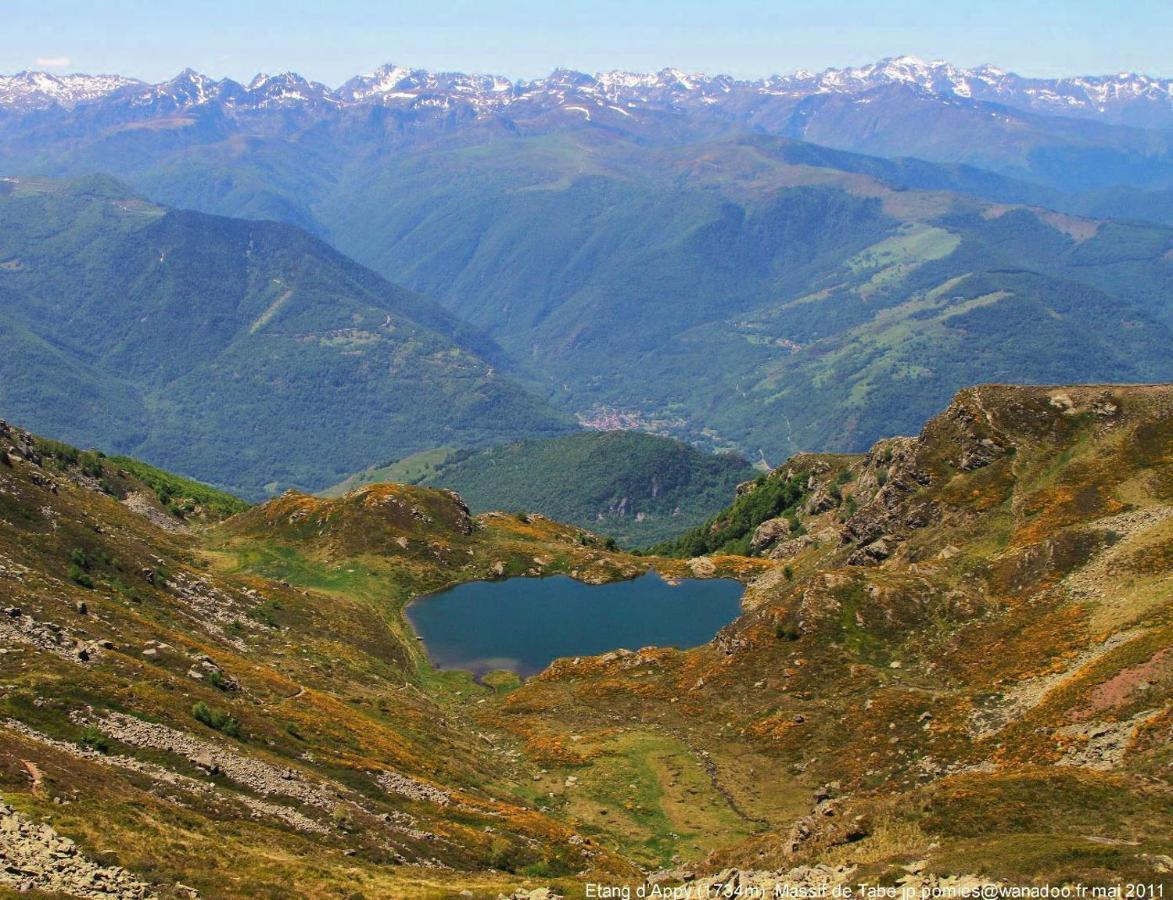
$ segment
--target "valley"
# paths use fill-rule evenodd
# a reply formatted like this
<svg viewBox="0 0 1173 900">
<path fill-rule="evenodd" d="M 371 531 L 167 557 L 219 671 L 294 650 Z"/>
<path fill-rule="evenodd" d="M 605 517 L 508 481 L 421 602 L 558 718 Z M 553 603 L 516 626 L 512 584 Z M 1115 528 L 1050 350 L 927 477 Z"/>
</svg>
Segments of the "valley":
<svg viewBox="0 0 1173 900">
<path fill-rule="evenodd" d="M 689 536 L 645 558 L 606 550 L 601 537 L 533 515 L 469 513 L 455 493 L 380 483 L 329 500 L 292 492 L 251 508 L 187 481 L 5 428 L 0 484 L 0 576 L 7 602 L 0 670 L 0 785 L 15 821 L 48 822 L 94 865 L 119 867 L 146 892 L 180 897 L 188 885 L 204 896 L 279 896 L 291 882 L 304 892 L 441 897 L 455 885 L 477 897 L 546 886 L 577 898 L 587 882 L 742 883 L 781 877 L 831 884 L 843 879 L 935 884 L 939 878 L 1100 883 L 1149 878 L 1169 852 L 1169 791 L 1161 776 L 1170 745 L 1168 636 L 1173 402 L 1168 386 L 990 387 L 967 388 L 915 438 L 886 438 L 863 455 L 802 454 L 740 489 L 733 505 L 696 533 L 725 542 L 694 556 Z M 465 581 L 562 573 L 592 583 L 631 578 L 654 568 L 667 578 L 732 577 L 747 585 L 740 615 L 710 642 L 689 651 L 644 646 L 561 660 L 527 681 L 432 669 L 401 612 L 410 598 Z M 19 877 L 36 880 L 71 877 L 56 864 Z"/>
<path fill-rule="evenodd" d="M 291 72 L 237 80 L 186 69 L 174 78 L 79 74 L 48 42 L 34 70 L 0 75 L 0 893 L 127 900 L 287 897 L 566 900 L 603 896 L 804 897 L 1006 897 L 1047 889 L 1173 891 L 1173 80 L 1153 74 L 1034 76 L 903 56 L 846 67 L 751 78 L 683 71 L 551 71 L 531 79 L 387 65 L 328 84 Z M 118 40 L 169 29 L 235 72 L 266 59 L 254 35 L 232 50 L 257 4 L 212 12 L 150 8 Z M 385 60 L 387 11 L 376 5 L 315 18 L 314 41 L 361 60 L 354 21 Z M 423 44 L 440 8 L 396 10 L 395 46 Z M 263 29 L 275 52 L 309 12 L 282 8 Z M 493 33 L 517 11 L 497 4 L 470 60 L 494 58 Z M 504 41 L 558 57 L 527 21 Z M 967 23 L 1031 14 L 988 4 L 966 9 Z M 171 37 L 136 45 L 135 66 L 147 62 Z M 686 33 L 657 21 L 653 45 Z M 85 39 L 89 61 L 116 43 Z"/>
<path fill-rule="evenodd" d="M 1023 79 L 989 66 L 972 70 L 900 57 L 867 66 L 749 82 L 666 70 L 653 74 L 557 72 L 532 82 L 388 66 L 332 89 L 288 73 L 241 84 L 188 71 L 167 82 L 11 78 L 0 92 L 0 169 L 12 177 L 69 179 L 96 171 L 115 172 L 140 196 L 168 208 L 287 223 L 321 239 L 414 297 L 402 313 L 476 358 L 428 356 L 446 386 L 474 378 L 476 403 L 462 406 L 443 390 L 411 409 L 456 406 L 451 428 L 407 414 L 391 397 L 423 395 L 373 385 L 365 367 L 392 367 L 378 329 L 314 321 L 326 334 L 314 380 L 372 392 L 369 404 L 389 427 L 373 428 L 322 397 L 319 424 L 361 431 L 352 457 L 291 472 L 263 452 L 238 474 L 161 434 L 121 448 L 258 499 L 290 486 L 317 491 L 384 460 L 447 447 L 461 450 L 566 433 L 578 422 L 632 422 L 699 446 L 774 464 L 804 449 L 859 453 L 889 432 L 913 433 L 962 386 L 988 380 L 1024 383 L 1169 381 L 1171 250 L 1168 84 L 1141 76 L 1056 80 Z M 137 428 L 197 390 L 189 381 L 142 387 L 91 377 Z M 268 309 L 275 318 L 232 351 L 252 363 L 251 348 L 302 310 L 296 291 L 286 309 L 276 286 L 241 325 L 252 328 Z M 81 443 L 112 441 L 74 422 L 30 419 L 37 407 L 27 396 L 8 414 Z M 316 402 L 288 385 L 293 372 L 249 367 L 238 376 L 255 387 L 279 383 L 300 415 Z M 38 366 L 89 366 L 36 347 Z M 215 371 L 236 371 L 243 359 L 230 352 Z M 32 278 L 33 272 L 2 270 L 0 283 Z M 24 251 L 13 245 L 0 263 L 17 264 Z M 283 433 L 304 460 L 314 452 Z"/>
<path fill-rule="evenodd" d="M 21 260 L 19 268 L 0 272 L 1 398 L 5 412 L 69 440 L 136 455 L 257 499 L 294 485 L 322 489 L 384 454 L 409 453 L 449 441 L 472 446 L 529 436 L 567 433 L 576 425 L 510 376 L 495 345 L 427 299 L 388 283 L 297 228 L 270 222 L 247 222 L 172 210 L 150 204 L 113 179 L 95 177 L 78 181 L 12 180 L 0 182 L 0 258 Z"/>
</svg>

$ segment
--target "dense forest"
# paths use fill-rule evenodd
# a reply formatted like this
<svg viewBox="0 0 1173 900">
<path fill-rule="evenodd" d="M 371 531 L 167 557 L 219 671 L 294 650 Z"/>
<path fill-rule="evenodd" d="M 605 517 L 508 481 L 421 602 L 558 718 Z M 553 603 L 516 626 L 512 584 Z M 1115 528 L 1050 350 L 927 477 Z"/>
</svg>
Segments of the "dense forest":
<svg viewBox="0 0 1173 900">
<path fill-rule="evenodd" d="M 590 431 L 544 440 L 529 440 L 493 447 L 422 454 L 357 474 L 330 493 L 373 481 L 390 480 L 445 487 L 458 491 L 474 512 L 494 510 L 523 513 L 538 513 L 613 537 L 626 546 L 641 547 L 683 532 L 725 506 L 738 484 L 754 477 L 756 472 L 743 458 L 730 454 L 709 454 L 676 440 L 633 431 Z"/>
</svg>

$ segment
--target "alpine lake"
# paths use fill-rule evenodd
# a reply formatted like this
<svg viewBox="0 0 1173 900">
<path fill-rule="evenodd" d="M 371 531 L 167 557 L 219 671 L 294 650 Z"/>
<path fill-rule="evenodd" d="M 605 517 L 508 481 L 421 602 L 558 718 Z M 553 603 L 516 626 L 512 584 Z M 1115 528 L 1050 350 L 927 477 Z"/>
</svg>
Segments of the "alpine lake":
<svg viewBox="0 0 1173 900">
<path fill-rule="evenodd" d="M 629 581 L 590 585 L 562 576 L 468 583 L 412 601 L 406 609 L 407 618 L 421 639 L 434 667 L 469 671 L 479 678 L 489 672 L 505 670 L 524 678 L 539 672 L 556 658 L 595 655 L 622 648 L 633 650 L 649 646 L 688 648 L 705 643 L 739 614 L 744 585 L 730 579 L 688 579 L 671 583 L 652 572 Z"/>
</svg>

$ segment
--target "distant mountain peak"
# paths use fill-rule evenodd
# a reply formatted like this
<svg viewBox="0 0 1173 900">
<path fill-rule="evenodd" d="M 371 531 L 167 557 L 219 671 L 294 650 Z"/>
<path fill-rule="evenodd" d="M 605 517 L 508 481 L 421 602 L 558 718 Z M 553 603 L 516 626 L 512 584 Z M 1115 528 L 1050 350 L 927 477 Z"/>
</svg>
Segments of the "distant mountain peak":
<svg viewBox="0 0 1173 900">
<path fill-rule="evenodd" d="M 96 100 L 127 87 L 136 86 L 147 87 L 143 82 L 117 75 L 89 75 L 79 74 L 57 75 L 45 72 L 31 71 L 22 71 L 10 76 L 0 75 L 0 108 L 35 109 L 51 108 L 55 106 L 70 107 L 79 103 Z"/>
<path fill-rule="evenodd" d="M 133 106 L 150 106 L 161 102 L 185 109 L 221 102 L 237 114 L 274 107 L 316 103 L 337 107 L 371 105 L 440 110 L 466 106 L 477 116 L 496 114 L 516 103 L 578 109 L 608 105 L 625 116 L 642 107 L 687 109 L 690 102 L 708 110 L 727 100 L 739 111 L 776 97 L 797 100 L 816 95 L 862 95 L 883 88 L 905 88 L 939 99 L 986 102 L 1047 114 L 1101 119 L 1144 127 L 1173 128 L 1173 81 L 1134 73 L 1045 79 L 1019 76 L 990 64 L 965 69 L 945 61 L 904 54 L 861 65 L 744 80 L 668 67 L 649 73 L 615 70 L 591 74 L 561 67 L 543 78 L 519 82 L 499 75 L 431 71 L 388 63 L 333 89 L 295 73 L 259 74 L 245 85 L 228 79 L 217 80 L 189 68 L 168 81 L 153 85 L 120 76 L 55 75 L 38 71 L 0 77 L 0 109 L 25 110 L 68 108 L 114 96 L 130 98 Z"/>
<path fill-rule="evenodd" d="M 273 75 L 258 73 L 247 85 L 247 97 L 244 102 L 252 102 L 259 106 L 279 106 L 302 105 L 313 102 L 337 102 L 331 90 L 321 83 L 308 80 L 301 75 L 291 71 Z"/>
</svg>

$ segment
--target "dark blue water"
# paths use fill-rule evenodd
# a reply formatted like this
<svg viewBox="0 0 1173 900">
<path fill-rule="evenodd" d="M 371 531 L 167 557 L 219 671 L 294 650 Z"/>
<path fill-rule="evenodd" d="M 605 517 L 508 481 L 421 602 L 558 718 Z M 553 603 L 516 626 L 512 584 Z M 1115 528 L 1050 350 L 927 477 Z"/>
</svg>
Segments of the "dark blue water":
<svg viewBox="0 0 1173 900">
<path fill-rule="evenodd" d="M 406 609 L 407 617 L 422 639 L 432 662 L 438 668 L 468 670 L 479 676 L 496 669 L 509 669 L 524 677 L 540 671 L 556 658 L 598 654 L 619 648 L 636 649 L 653 645 L 686 648 L 705 643 L 739 614 L 743 585 L 733 580 L 687 580 L 672 586 L 653 572 L 631 581 L 589 586 L 565 576 L 468 583 L 413 602 Z"/>
</svg>

